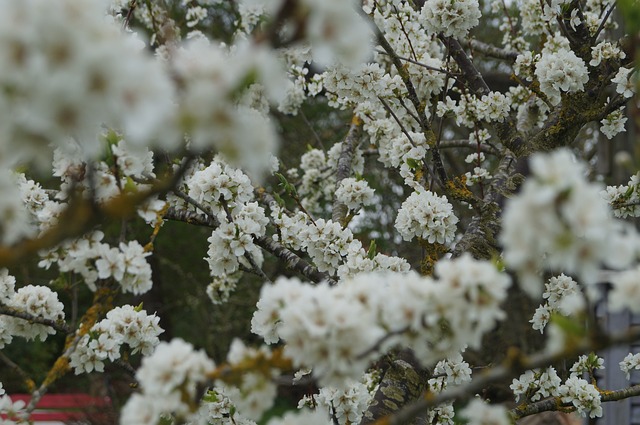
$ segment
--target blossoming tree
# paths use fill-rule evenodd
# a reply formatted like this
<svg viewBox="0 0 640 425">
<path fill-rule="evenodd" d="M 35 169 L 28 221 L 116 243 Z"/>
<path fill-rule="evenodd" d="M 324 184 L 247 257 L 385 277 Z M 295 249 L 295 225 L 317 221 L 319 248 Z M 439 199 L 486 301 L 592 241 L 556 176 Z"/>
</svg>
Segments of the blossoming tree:
<svg viewBox="0 0 640 425">
<path fill-rule="evenodd" d="M 640 312 L 640 239 L 630 220 L 640 215 L 640 174 L 633 175 L 627 185 L 603 187 L 594 165 L 599 137 L 612 138 L 628 125 L 625 110 L 635 93 L 634 47 L 638 34 L 620 35 L 612 16 L 617 4 L 594 0 L 519 0 L 515 5 L 499 0 L 480 5 L 477 0 L 254 1 L 0 0 L 0 220 L 0 349 L 17 338 L 46 340 L 54 333 L 66 334 L 65 346 L 26 406 L 2 395 L 0 412 L 16 423 L 27 419 L 39 400 L 62 375 L 102 373 L 108 363 L 128 370 L 137 387 L 120 412 L 120 424 L 254 424 L 272 407 L 280 386 L 314 382 L 319 390 L 299 400 L 299 409 L 269 420 L 269 424 L 452 423 L 504 424 L 548 410 L 576 411 L 590 417 L 602 416 L 602 403 L 640 395 L 640 387 L 600 388 L 594 372 L 604 364 L 596 351 L 640 338 L 634 328 L 607 335 L 594 316 L 594 305 L 605 303 L 609 310 Z M 223 304 L 249 273 L 264 281 L 250 327 L 265 344 L 254 347 L 235 339 L 224 362 L 215 364 L 207 354 L 179 338 L 161 342 L 162 320 L 144 307 L 113 302 L 151 291 L 153 243 L 168 219 L 210 228 L 209 251 L 199 253 L 212 278 L 207 290 L 213 304 Z M 287 169 L 279 159 L 277 115 L 297 115 L 304 104 L 323 101 L 353 117 L 342 142 L 307 150 L 295 164 Z M 482 349 L 488 335 L 508 319 L 505 312 L 516 287 L 539 306 L 527 323 L 547 337 L 536 352 L 518 351 L 515 340 L 502 361 L 479 365 L 467 354 Z M 74 278 L 93 299 L 89 307 L 71 320 L 58 286 L 16 281 L 8 269 L 35 257 L 38 267 Z M 368 236 L 421 251 L 418 261 L 368 246 L 355 232 L 362 221 L 388 219 L 376 207 L 392 192 L 403 199 L 392 219 L 394 232 Z M 484 22 L 502 35 L 498 46 L 475 40 L 472 33 L 484 14 L 493 16 Z M 503 380 L 511 381 L 512 405 L 486 398 L 485 387 Z M 149 224 L 149 239 L 131 240 L 126 224 L 137 219 Z M 627 375 L 640 368 L 640 353 L 630 353 L 619 366 Z M 266 274 L 264 263 L 278 261 L 290 277 Z M 488 70 L 510 75 L 509 82 L 495 89 Z M 121 225 L 120 238 L 105 237 L 105 225 Z M 227 29 L 226 43 L 215 37 L 219 25 Z M 600 282 L 612 286 L 605 300 Z"/>
</svg>

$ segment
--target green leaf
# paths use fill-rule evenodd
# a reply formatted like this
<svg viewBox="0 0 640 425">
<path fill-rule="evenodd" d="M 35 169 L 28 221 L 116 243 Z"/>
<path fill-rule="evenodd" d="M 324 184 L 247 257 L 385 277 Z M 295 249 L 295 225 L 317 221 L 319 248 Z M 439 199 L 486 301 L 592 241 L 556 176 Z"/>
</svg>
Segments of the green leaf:
<svg viewBox="0 0 640 425">
<path fill-rule="evenodd" d="M 567 334 L 567 335 L 572 336 L 582 337 L 586 335 L 586 331 L 583 320 L 580 320 L 576 318 L 564 316 L 557 313 L 552 313 L 550 320 L 550 322 L 555 324 Z"/>
<path fill-rule="evenodd" d="M 377 248 L 375 240 L 371 240 L 370 245 L 368 250 L 367 255 L 369 259 L 373 260 L 376 255 Z"/>
<path fill-rule="evenodd" d="M 411 170 L 415 170 L 420 168 L 420 165 L 418 161 L 412 158 L 407 158 L 406 162 L 408 166 L 409 166 Z"/>
<path fill-rule="evenodd" d="M 143 303 L 142 301 L 139 305 L 134 308 L 134 311 L 139 312 L 141 312 L 143 309 Z"/>
<path fill-rule="evenodd" d="M 284 208 L 285 206 L 286 205 L 284 200 L 276 193 L 274 193 L 273 196 L 276 201 L 278 204 L 280 206 Z"/>
</svg>

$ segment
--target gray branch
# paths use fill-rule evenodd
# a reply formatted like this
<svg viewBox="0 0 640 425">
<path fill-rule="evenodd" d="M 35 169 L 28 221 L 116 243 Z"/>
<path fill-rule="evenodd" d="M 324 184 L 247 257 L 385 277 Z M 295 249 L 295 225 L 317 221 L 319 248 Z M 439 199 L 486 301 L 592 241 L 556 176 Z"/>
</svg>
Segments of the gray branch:
<svg viewBox="0 0 640 425">
<path fill-rule="evenodd" d="M 266 251 L 279 258 L 284 262 L 286 267 L 301 274 L 310 280 L 317 283 L 323 281 L 335 282 L 325 273 L 319 272 L 315 267 L 298 256 L 285 247 L 268 236 L 254 237 L 254 242 Z M 165 214 L 164 218 L 166 219 L 184 222 L 191 224 L 215 228 L 219 225 L 217 221 L 214 217 L 200 215 L 196 212 L 177 209 L 171 206 Z"/>
<path fill-rule="evenodd" d="M 551 354 L 543 351 L 528 357 L 516 352 L 510 354 L 502 364 L 487 370 L 467 385 L 462 386 L 447 390 L 437 395 L 425 393 L 415 401 L 407 405 L 396 413 L 385 418 L 388 425 L 399 425 L 408 423 L 430 408 L 451 401 L 463 401 L 484 389 L 489 384 L 510 379 L 527 370 L 545 367 L 567 358 L 603 349 L 611 346 L 638 340 L 640 336 L 640 329 L 633 329 L 611 336 L 600 335 L 596 338 L 587 339 L 577 342 L 561 352 Z M 623 393 L 632 396 L 637 389 Z M 612 401 L 607 398 L 603 396 L 602 401 Z"/>
<path fill-rule="evenodd" d="M 573 406 L 571 403 L 563 403 L 559 397 L 553 397 L 532 403 L 525 403 L 509 411 L 514 419 L 518 419 L 548 411 L 554 411 L 558 410 L 558 406 L 561 406 L 569 408 Z M 635 385 L 630 387 L 614 391 L 601 391 L 600 397 L 602 402 L 616 401 L 640 395 L 640 385 Z"/>
<path fill-rule="evenodd" d="M 471 40 L 470 44 L 472 49 L 481 53 L 487 56 L 499 59 L 507 60 L 511 61 L 515 61 L 519 52 L 500 48 L 496 46 L 476 40 Z"/>
<path fill-rule="evenodd" d="M 69 334 L 73 332 L 73 329 L 67 325 L 63 320 L 59 321 L 45 318 L 38 316 L 33 315 L 15 308 L 0 304 L 0 314 L 10 316 L 21 319 L 27 321 L 31 323 L 39 324 L 49 326 L 57 331 L 62 333 Z"/>
<path fill-rule="evenodd" d="M 361 131 L 361 125 L 360 121 L 354 117 L 351 124 L 347 135 L 342 144 L 342 151 L 337 161 L 336 180 L 333 203 L 332 216 L 332 221 L 340 223 L 343 227 L 346 225 L 345 221 L 348 211 L 347 206 L 339 201 L 335 195 L 341 184 L 344 179 L 350 177 L 353 159 L 355 150 L 358 144 Z"/>
</svg>

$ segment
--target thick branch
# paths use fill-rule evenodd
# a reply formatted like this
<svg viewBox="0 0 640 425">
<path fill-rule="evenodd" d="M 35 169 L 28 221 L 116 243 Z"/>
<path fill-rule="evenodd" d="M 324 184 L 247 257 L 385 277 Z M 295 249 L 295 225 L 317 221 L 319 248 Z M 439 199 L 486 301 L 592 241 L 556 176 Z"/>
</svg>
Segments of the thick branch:
<svg viewBox="0 0 640 425">
<path fill-rule="evenodd" d="M 558 410 L 558 406 L 571 407 L 572 403 L 563 403 L 557 396 L 532 403 L 525 403 L 511 410 L 511 414 L 514 419 L 518 419 L 547 411 L 553 411 Z M 630 387 L 614 391 L 602 391 L 600 397 L 602 402 L 617 401 L 640 395 L 640 385 L 635 385 Z"/>
<path fill-rule="evenodd" d="M 455 258 L 468 251 L 475 259 L 490 259 L 497 248 L 496 238 L 500 231 L 499 204 L 501 197 L 515 191 L 519 182 L 513 175 L 517 161 L 513 153 L 507 150 L 494 174 L 491 185 L 471 222 L 467 227 L 461 239 L 457 242 L 453 254 Z"/>
<path fill-rule="evenodd" d="M 414 402 L 407 405 L 395 414 L 378 420 L 375 424 L 395 425 L 406 424 L 423 412 L 430 408 L 446 402 L 464 400 L 479 392 L 491 383 L 510 379 L 527 370 L 545 367 L 567 358 L 571 358 L 583 354 L 603 349 L 611 346 L 638 340 L 640 336 L 640 329 L 635 329 L 611 336 L 601 335 L 597 338 L 578 341 L 561 352 L 551 354 L 546 352 L 541 352 L 526 358 L 518 352 L 510 353 L 505 361 L 500 365 L 487 370 L 468 384 L 445 391 L 435 396 L 427 392 Z"/>
<path fill-rule="evenodd" d="M 428 377 L 424 374 L 419 372 L 420 369 L 414 364 L 415 360 L 409 351 L 405 350 L 402 354 L 408 354 L 403 358 L 395 359 L 385 372 L 379 387 L 361 421 L 359 425 L 364 425 L 376 423 L 378 418 L 384 418 L 394 414 L 399 411 L 404 406 L 419 398 L 425 388 Z M 411 418 L 405 424 L 413 424 L 417 422 L 410 422 L 415 418 Z"/>
<path fill-rule="evenodd" d="M 361 131 L 361 122 L 355 115 L 350 126 L 349 131 L 342 145 L 342 150 L 337 162 L 336 181 L 335 187 L 336 193 L 344 179 L 350 177 L 353 159 L 355 150 L 358 144 Z M 348 207 L 344 204 L 338 201 L 337 197 L 333 198 L 332 221 L 339 223 L 343 226 L 346 225 L 345 221 L 348 211 Z"/>
</svg>

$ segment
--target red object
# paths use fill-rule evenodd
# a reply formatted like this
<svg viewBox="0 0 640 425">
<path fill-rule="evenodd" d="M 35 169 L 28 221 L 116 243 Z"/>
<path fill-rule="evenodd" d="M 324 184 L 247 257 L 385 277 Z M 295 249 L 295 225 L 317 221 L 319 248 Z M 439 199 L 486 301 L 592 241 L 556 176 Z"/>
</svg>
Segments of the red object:
<svg viewBox="0 0 640 425">
<path fill-rule="evenodd" d="M 81 420 L 99 415 L 110 407 L 112 401 L 107 397 L 94 397 L 81 393 L 73 393 L 69 394 L 45 394 L 36 405 L 36 408 L 30 417 L 30 421 L 62 421 Z M 9 396 L 13 402 L 21 400 L 28 404 L 31 399 L 31 394 L 13 394 Z M 1 415 L 4 419 L 7 416 Z"/>
</svg>

